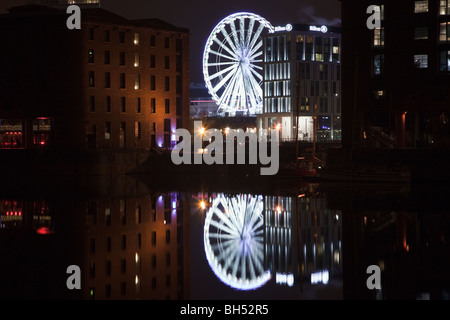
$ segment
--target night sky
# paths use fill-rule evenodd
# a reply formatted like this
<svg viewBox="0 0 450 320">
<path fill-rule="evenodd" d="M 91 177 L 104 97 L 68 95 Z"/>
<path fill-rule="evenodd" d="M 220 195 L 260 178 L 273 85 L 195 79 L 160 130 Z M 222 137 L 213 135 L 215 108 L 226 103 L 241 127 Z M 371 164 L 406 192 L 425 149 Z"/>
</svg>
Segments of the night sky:
<svg viewBox="0 0 450 320">
<path fill-rule="evenodd" d="M 340 2 L 336 0 L 276 0 L 272 1 L 250 0 L 225 0 L 221 1 L 201 0 L 188 1 L 184 0 L 165 0 L 161 1 L 151 0 L 101 0 L 101 7 L 130 19 L 158 18 L 180 27 L 189 28 L 191 35 L 191 82 L 203 82 L 201 67 L 201 63 L 204 45 L 210 33 L 219 22 L 228 15 L 236 12 L 245 11 L 260 15 L 276 26 L 291 23 L 307 23 L 321 25 L 340 26 Z M 1 0 L 0 7 L 0 12 L 7 12 L 8 7 L 29 3 L 31 0 Z"/>
</svg>

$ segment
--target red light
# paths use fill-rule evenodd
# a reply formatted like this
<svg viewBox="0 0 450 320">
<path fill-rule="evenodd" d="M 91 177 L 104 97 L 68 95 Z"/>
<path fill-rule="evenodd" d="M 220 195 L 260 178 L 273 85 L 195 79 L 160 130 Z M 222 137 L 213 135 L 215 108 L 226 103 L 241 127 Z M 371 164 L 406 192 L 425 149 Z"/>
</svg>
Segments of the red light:
<svg viewBox="0 0 450 320">
<path fill-rule="evenodd" d="M 37 235 L 38 234 L 44 235 L 53 233 L 53 231 L 52 231 L 47 227 L 40 227 L 42 228 L 38 228 L 36 231 Z"/>
<path fill-rule="evenodd" d="M 45 141 L 41 141 L 40 144 L 43 145 L 45 144 Z"/>
</svg>

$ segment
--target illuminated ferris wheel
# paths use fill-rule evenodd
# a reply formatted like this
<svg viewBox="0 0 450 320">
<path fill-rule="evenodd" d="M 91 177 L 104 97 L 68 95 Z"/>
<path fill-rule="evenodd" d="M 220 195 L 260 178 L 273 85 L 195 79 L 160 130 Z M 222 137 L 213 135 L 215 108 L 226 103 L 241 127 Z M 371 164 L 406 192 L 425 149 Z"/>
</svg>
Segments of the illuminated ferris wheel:
<svg viewBox="0 0 450 320">
<path fill-rule="evenodd" d="M 266 283 L 270 278 L 270 271 L 264 269 L 263 218 L 263 202 L 261 196 L 243 195 L 228 197 L 221 194 L 213 202 L 205 217 L 204 234 L 204 247 L 208 262 L 216 276 L 224 283 L 236 289 L 243 290 L 255 289 Z"/>
<path fill-rule="evenodd" d="M 253 13 L 241 12 L 226 17 L 214 28 L 206 42 L 203 58 L 203 71 L 205 83 L 212 97 L 218 105 L 218 113 L 222 114 L 226 112 L 234 116 L 238 110 L 246 114 L 254 114 L 260 112 L 262 105 L 262 66 L 263 46 L 262 35 L 264 31 L 273 32 L 274 28 L 267 20 Z"/>
</svg>

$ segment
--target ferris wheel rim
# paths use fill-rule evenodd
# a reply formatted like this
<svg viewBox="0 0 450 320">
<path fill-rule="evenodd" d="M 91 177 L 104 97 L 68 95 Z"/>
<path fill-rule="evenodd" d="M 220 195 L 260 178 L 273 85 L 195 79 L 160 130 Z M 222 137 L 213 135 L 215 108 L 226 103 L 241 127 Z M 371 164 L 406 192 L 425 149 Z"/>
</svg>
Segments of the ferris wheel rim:
<svg viewBox="0 0 450 320">
<path fill-rule="evenodd" d="M 242 67 L 241 70 L 235 70 L 232 62 L 228 62 L 231 66 L 225 70 L 221 70 L 222 74 L 213 74 L 214 77 L 220 77 L 226 73 L 226 78 L 221 78 L 221 82 L 213 86 L 209 68 L 215 65 L 217 70 L 221 62 L 218 56 L 221 56 L 232 61 L 237 53 L 231 54 L 224 42 L 220 44 L 216 36 L 221 33 L 227 39 L 227 43 L 232 49 L 236 50 L 237 38 L 237 30 L 233 22 L 237 19 L 241 19 L 241 24 L 239 29 L 241 40 L 245 38 L 248 42 L 252 37 L 251 49 L 260 37 L 262 30 L 267 29 L 269 33 L 274 33 L 274 28 L 270 22 L 258 14 L 243 11 L 232 14 L 224 18 L 214 27 L 207 40 L 204 49 L 202 61 L 203 65 L 203 75 L 206 86 L 210 94 L 217 104 L 219 109 L 223 108 L 232 110 L 236 107 L 230 107 L 230 103 L 227 103 L 227 97 L 231 101 L 235 98 L 245 101 L 245 107 L 248 106 L 247 100 L 250 99 L 251 104 L 249 108 L 256 108 L 256 104 L 262 105 L 262 90 L 261 85 L 254 80 L 255 71 L 253 66 L 244 71 Z M 242 19 L 248 19 L 252 29 L 245 34 L 246 30 L 242 28 Z M 209 63 L 210 53 L 217 55 L 214 63 Z M 258 22 L 258 35 L 254 36 L 253 26 Z M 224 31 L 228 24 L 232 30 L 232 34 L 225 34 Z M 213 51 L 212 47 L 218 43 L 220 52 Z M 217 92 L 222 89 L 234 92 L 223 92 L 220 98 Z M 240 73 L 241 79 L 237 79 L 237 73 Z M 257 91 L 257 97 L 251 90 Z M 262 75 L 259 76 L 260 82 L 262 82 Z M 229 40 L 232 36 L 235 42 Z M 257 52 L 259 57 L 263 52 Z M 250 56 L 250 58 L 254 59 L 257 56 Z M 222 50 L 228 51 L 225 55 Z M 237 89 L 242 92 L 236 93 Z M 258 43 L 258 47 L 262 46 Z M 246 75 L 242 75 L 245 71 Z"/>
<path fill-rule="evenodd" d="M 231 266 L 222 265 L 219 261 L 223 260 L 217 258 L 210 242 L 210 224 L 212 221 L 213 215 L 218 212 L 217 205 L 228 201 L 227 200 L 223 193 L 214 200 L 213 204 L 205 216 L 204 239 L 204 247 L 207 260 L 214 274 L 224 283 L 235 289 L 242 290 L 251 290 L 259 288 L 267 282 L 271 277 L 270 270 L 261 270 L 256 277 L 249 279 L 245 277 L 242 277 L 243 270 L 238 270 L 241 275 L 241 278 L 236 277 L 236 272 L 233 273 L 226 270 Z M 228 220 L 228 225 L 233 222 L 242 227 L 246 217 L 240 216 L 231 216 L 230 220 Z M 261 218 L 260 224 L 262 225 L 262 203 L 261 196 L 253 196 L 255 201 L 260 201 L 255 204 L 256 209 L 260 211 L 259 214 Z M 234 201 L 237 197 L 229 199 L 229 203 L 243 201 L 247 204 L 248 202 L 246 195 L 242 198 L 238 199 Z M 250 222 L 256 222 L 252 215 Z M 230 255 L 233 254 L 237 255 L 239 253 L 232 252 L 228 252 Z M 228 206 L 225 210 L 233 208 L 232 206 Z M 219 237 L 225 237 L 228 235 L 224 234 Z M 239 262 L 241 262 L 242 257 L 239 257 Z M 246 274 L 248 270 L 244 270 L 244 274 Z M 253 261 L 253 256 L 252 258 L 248 261 Z M 222 230 L 225 230 L 229 227 L 226 227 Z M 256 256 L 259 254 L 252 253 Z M 242 260 L 246 260 L 245 256 Z M 223 225 L 227 224 L 225 221 Z"/>
</svg>

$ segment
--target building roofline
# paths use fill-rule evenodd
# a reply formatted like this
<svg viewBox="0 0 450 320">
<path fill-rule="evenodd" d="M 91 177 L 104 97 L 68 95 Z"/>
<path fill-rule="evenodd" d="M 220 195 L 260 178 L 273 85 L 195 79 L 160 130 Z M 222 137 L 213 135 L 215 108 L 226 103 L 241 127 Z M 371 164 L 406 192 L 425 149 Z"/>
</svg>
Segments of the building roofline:
<svg viewBox="0 0 450 320">
<path fill-rule="evenodd" d="M 185 33 L 189 33 L 189 28 L 178 27 L 160 19 L 155 18 L 143 19 L 128 19 L 111 11 L 98 7 L 81 7 L 81 22 L 84 23 L 94 22 L 137 27 L 149 28 L 161 30 L 173 31 Z M 32 5 L 15 6 L 8 9 L 9 13 L 7 13 L 0 15 L 1 18 L 28 17 L 43 15 L 67 15 L 65 8 L 58 8 L 41 5 L 31 4 Z"/>
</svg>

